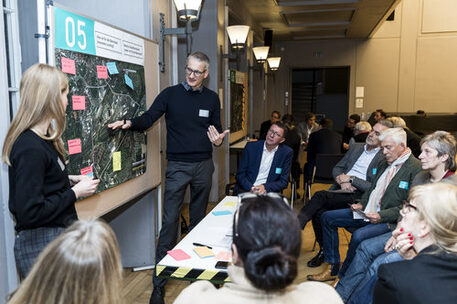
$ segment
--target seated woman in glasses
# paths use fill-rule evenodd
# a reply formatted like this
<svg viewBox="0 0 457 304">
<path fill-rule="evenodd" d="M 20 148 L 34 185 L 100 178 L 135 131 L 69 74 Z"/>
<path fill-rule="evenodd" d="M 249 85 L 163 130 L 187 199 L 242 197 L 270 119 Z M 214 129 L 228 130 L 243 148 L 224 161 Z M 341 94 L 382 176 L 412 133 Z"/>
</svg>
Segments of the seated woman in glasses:
<svg viewBox="0 0 457 304">
<path fill-rule="evenodd" d="M 234 217 L 232 250 L 233 256 L 233 265 L 229 266 L 228 271 L 231 281 L 218 290 L 210 283 L 206 281 L 200 281 L 189 286 L 176 299 L 175 304 L 190 303 L 284 303 L 290 304 L 295 303 L 343 303 L 335 291 L 328 285 L 323 283 L 311 282 L 302 283 L 298 285 L 291 285 L 297 274 L 297 259 L 300 253 L 301 245 L 301 231 L 296 216 L 282 197 L 269 195 L 243 198 L 239 209 Z"/>
<path fill-rule="evenodd" d="M 374 298 L 374 303 L 414 303 L 418 304 L 425 303 L 456 303 L 457 293 L 457 186 L 441 183 L 418 186 L 411 190 L 410 201 L 405 204 L 401 212 L 403 217 L 402 224 L 404 231 L 409 231 L 409 235 L 404 233 L 397 236 L 397 250 L 405 260 L 380 266 L 378 274 L 379 279 L 375 289 Z"/>
</svg>

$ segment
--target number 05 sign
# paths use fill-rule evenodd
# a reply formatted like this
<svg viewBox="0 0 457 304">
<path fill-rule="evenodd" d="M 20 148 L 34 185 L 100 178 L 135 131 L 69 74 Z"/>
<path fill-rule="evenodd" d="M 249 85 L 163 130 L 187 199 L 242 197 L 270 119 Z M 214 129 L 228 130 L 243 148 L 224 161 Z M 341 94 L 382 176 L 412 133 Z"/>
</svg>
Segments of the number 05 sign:
<svg viewBox="0 0 457 304">
<path fill-rule="evenodd" d="M 99 22 L 87 18 L 66 10 L 56 6 L 54 7 L 55 35 L 55 47 L 61 49 L 118 60 L 135 64 L 144 65 L 144 39 Z"/>
</svg>

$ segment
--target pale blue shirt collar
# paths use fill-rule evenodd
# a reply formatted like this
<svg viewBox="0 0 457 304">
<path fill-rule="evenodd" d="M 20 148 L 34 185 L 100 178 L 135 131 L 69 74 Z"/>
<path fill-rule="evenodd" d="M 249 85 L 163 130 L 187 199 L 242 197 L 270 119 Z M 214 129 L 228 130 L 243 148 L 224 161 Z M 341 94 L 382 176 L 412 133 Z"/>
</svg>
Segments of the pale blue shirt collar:
<svg viewBox="0 0 457 304">
<path fill-rule="evenodd" d="M 364 151 L 368 154 L 376 154 L 380 149 L 380 147 L 377 147 L 373 149 L 370 151 L 367 150 L 367 144 L 365 144 L 364 147 Z"/>
<path fill-rule="evenodd" d="M 193 91 L 192 87 L 189 85 L 188 84 L 186 81 L 184 81 L 181 83 L 186 90 L 187 91 Z M 203 90 L 203 85 L 202 85 L 196 90 L 194 91 L 201 93 Z"/>
</svg>

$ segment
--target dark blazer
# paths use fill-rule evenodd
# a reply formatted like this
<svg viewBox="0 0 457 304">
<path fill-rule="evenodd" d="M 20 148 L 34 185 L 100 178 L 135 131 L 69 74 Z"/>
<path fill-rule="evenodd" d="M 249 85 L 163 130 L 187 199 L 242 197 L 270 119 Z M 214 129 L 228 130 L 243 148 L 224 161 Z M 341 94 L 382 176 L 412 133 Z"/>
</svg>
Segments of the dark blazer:
<svg viewBox="0 0 457 304">
<path fill-rule="evenodd" d="M 334 168 L 332 173 L 334 178 L 341 174 L 347 174 L 352 168 L 360 156 L 364 151 L 365 144 L 359 143 L 355 143 L 350 146 L 348 152 L 344 156 L 338 163 Z M 367 169 L 366 175 L 367 179 L 365 180 L 355 177 L 352 184 L 353 186 L 362 192 L 367 191 L 370 187 L 376 175 L 378 166 L 381 161 L 385 160 L 384 156 L 380 148 L 378 152 L 375 156 L 369 165 Z M 338 189 L 336 183 L 333 188 Z"/>
<path fill-rule="evenodd" d="M 284 141 L 283 144 L 289 146 L 293 151 L 293 162 L 297 161 L 301 143 L 301 139 L 298 133 L 296 127 L 289 129 L 286 136 Z"/>
<path fill-rule="evenodd" d="M 271 126 L 271 121 L 269 120 L 262 122 L 260 129 L 259 138 L 261 140 L 265 140 L 266 138 L 266 136 Z"/>
<path fill-rule="evenodd" d="M 326 128 L 324 128 L 310 134 L 307 149 L 307 160 L 310 164 L 314 165 L 316 154 L 322 153 L 329 154 L 340 154 L 342 146 L 342 139 L 341 135 L 334 131 Z"/>
<path fill-rule="evenodd" d="M 430 253 L 438 247 L 432 245 L 424 249 L 413 259 L 381 265 L 378 272 L 378 281 L 375 288 L 373 302 L 375 304 L 385 303 L 394 304 L 428 304 L 432 303 L 447 304 L 453 304 L 457 303 L 457 254 L 451 254 L 443 252 L 435 253 Z"/>
<path fill-rule="evenodd" d="M 394 230 L 398 219 L 403 200 L 407 200 L 413 179 L 421 170 L 421 164 L 419 160 L 415 158 L 412 153 L 410 156 L 395 175 L 389 183 L 381 200 L 381 209 L 379 213 L 382 223 L 390 223 L 391 230 Z M 388 166 L 388 163 L 384 160 L 379 164 L 376 176 L 371 185 L 368 191 L 363 194 L 360 202 L 364 208 L 367 206 L 370 194 L 375 188 L 378 180 Z"/>
<path fill-rule="evenodd" d="M 406 131 L 407 139 L 407 145 L 411 150 L 413 154 L 417 159 L 421 153 L 421 148 L 420 144 L 421 140 L 421 137 L 409 129 L 408 128 L 404 128 L 405 133 Z"/>
<path fill-rule="evenodd" d="M 237 182 L 233 193 L 248 192 L 250 190 L 257 177 L 259 170 L 263 152 L 264 144 L 264 140 L 253 142 L 248 142 L 242 154 L 241 160 L 237 171 L 236 178 Z M 288 186 L 291 163 L 293 155 L 293 150 L 289 147 L 283 144 L 280 144 L 275 154 L 272 163 L 266 183 L 264 185 L 267 192 L 280 192 Z"/>
</svg>

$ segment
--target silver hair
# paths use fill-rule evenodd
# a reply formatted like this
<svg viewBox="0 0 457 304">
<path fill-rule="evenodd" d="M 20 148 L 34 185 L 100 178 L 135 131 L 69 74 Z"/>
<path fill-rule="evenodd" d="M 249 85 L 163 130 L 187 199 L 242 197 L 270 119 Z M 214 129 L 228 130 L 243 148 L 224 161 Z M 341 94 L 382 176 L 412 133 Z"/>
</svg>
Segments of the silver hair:
<svg viewBox="0 0 457 304">
<path fill-rule="evenodd" d="M 406 124 L 402 117 L 390 117 L 386 119 L 390 121 L 391 121 L 393 125 L 394 128 L 406 128 Z"/>
<path fill-rule="evenodd" d="M 455 161 L 456 153 L 456 148 L 457 144 L 454 136 L 448 132 L 444 131 L 435 131 L 435 132 L 426 136 L 422 139 L 420 144 L 421 146 L 425 143 L 434 149 L 438 152 L 438 156 L 447 155 L 449 156 L 446 162 L 446 170 L 456 171 L 456 159 Z"/>
<path fill-rule="evenodd" d="M 400 144 L 403 143 L 406 147 L 407 145 L 407 136 L 405 131 L 401 128 L 389 128 L 385 130 L 384 130 L 379 137 L 379 141 L 383 141 L 388 137 L 390 137 L 396 144 Z"/>
<path fill-rule="evenodd" d="M 205 63 L 205 70 L 208 70 L 209 68 L 210 60 L 208 56 L 204 53 L 199 51 L 196 51 L 188 56 L 186 62 L 186 66 L 188 63 L 190 57 L 194 58 L 200 61 Z"/>
<path fill-rule="evenodd" d="M 355 126 L 355 130 L 360 131 L 371 131 L 372 129 L 371 124 L 366 121 L 362 121 L 358 122 Z"/>
</svg>

